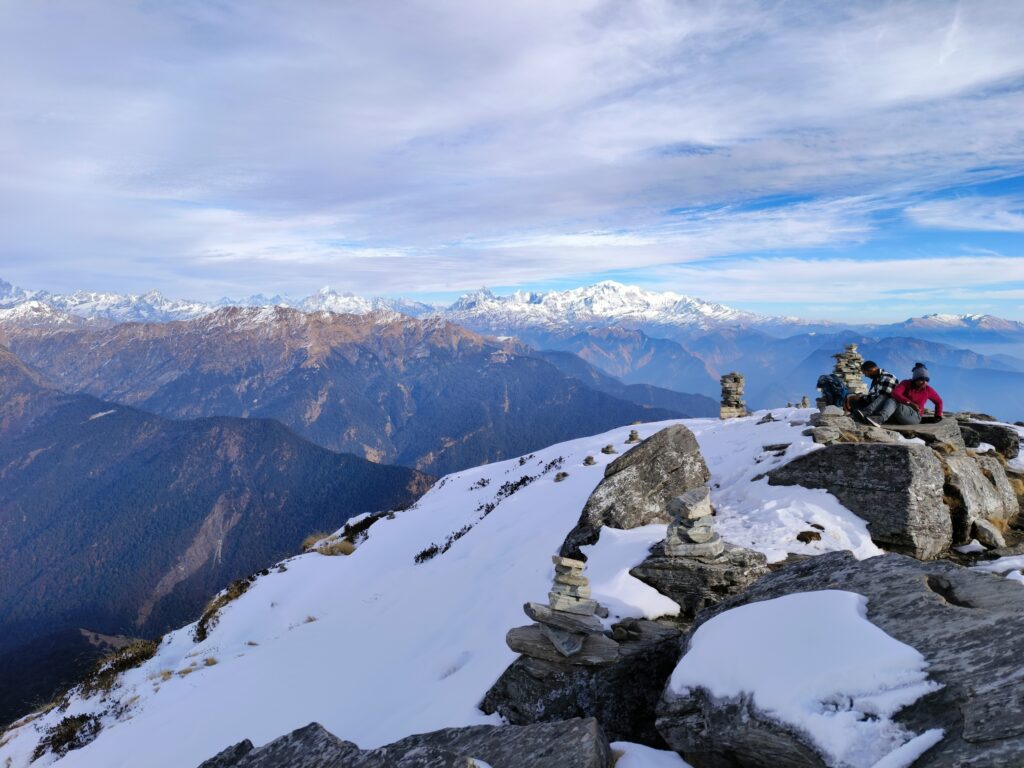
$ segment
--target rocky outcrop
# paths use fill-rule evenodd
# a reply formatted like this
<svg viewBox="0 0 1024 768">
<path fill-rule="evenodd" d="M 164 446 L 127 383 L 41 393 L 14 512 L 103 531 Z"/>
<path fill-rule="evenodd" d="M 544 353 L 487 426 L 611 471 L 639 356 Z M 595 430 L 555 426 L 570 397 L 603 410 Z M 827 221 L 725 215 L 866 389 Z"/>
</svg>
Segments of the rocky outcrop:
<svg viewBox="0 0 1024 768">
<path fill-rule="evenodd" d="M 649 556 L 639 565 L 630 570 L 630 574 L 651 586 L 680 605 L 680 619 L 691 620 L 702 610 L 744 590 L 757 579 L 769 572 L 766 556 L 758 552 L 726 543 L 722 554 L 710 559 L 667 555 L 663 543 L 653 547 Z"/>
<path fill-rule="evenodd" d="M 486 765 L 492 768 L 611 768 L 612 756 L 608 740 L 598 723 L 592 719 L 575 719 L 561 722 L 522 726 L 480 726 L 448 729 L 412 736 L 376 750 L 362 750 L 353 743 L 338 739 L 317 723 L 300 728 L 257 749 L 247 740 L 228 748 L 202 764 L 199 768 L 341 768 L 482 768 Z"/>
<path fill-rule="evenodd" d="M 969 429 L 976 434 L 982 442 L 989 443 L 998 452 L 1008 459 L 1016 458 L 1019 454 L 1020 448 L 1020 437 L 1016 429 L 1003 424 L 980 421 L 970 421 L 961 425 L 964 429 Z"/>
<path fill-rule="evenodd" d="M 950 512 L 943 500 L 944 475 L 941 463 L 932 450 L 919 444 L 835 444 L 802 456 L 767 473 L 770 485 L 799 485 L 810 488 L 822 488 L 836 496 L 843 505 L 867 522 L 873 540 L 886 548 L 910 554 L 920 559 L 934 558 L 948 549 L 952 541 Z"/>
<path fill-rule="evenodd" d="M 575 665 L 541 659 L 525 655 L 516 660 L 501 676 L 484 698 L 481 707 L 488 714 L 496 712 L 512 724 L 547 722 L 577 717 L 595 717 L 610 740 L 625 740 L 663 747 L 664 743 L 655 728 L 655 708 L 665 684 L 680 655 L 679 631 L 650 621 L 634 620 L 620 624 L 624 639 L 618 644 L 618 659 L 610 665 L 592 666 Z"/>
<path fill-rule="evenodd" d="M 835 406 L 824 406 L 820 412 L 811 415 L 810 420 L 811 427 L 809 433 L 815 442 L 820 444 L 873 442 L 878 443 L 900 443 L 899 438 L 882 428 L 856 422 L 840 408 Z"/>
<path fill-rule="evenodd" d="M 605 525 L 621 529 L 629 529 L 657 522 L 669 523 L 666 505 L 670 499 L 706 483 L 710 475 L 693 433 L 683 425 L 676 424 L 662 430 L 640 443 L 606 466 L 604 476 L 587 501 L 577 525 L 568 535 L 560 552 L 565 557 L 584 560 L 580 546 L 597 543 L 600 528 Z"/>
<path fill-rule="evenodd" d="M 1015 518 L 1019 510 L 1016 498 L 1001 466 L 997 460 L 989 457 L 976 457 L 965 454 L 945 456 L 943 462 L 946 472 L 946 495 L 951 504 L 954 544 L 967 543 L 972 537 L 982 539 L 973 528 L 991 526 L 994 522 L 997 527 Z"/>
<path fill-rule="evenodd" d="M 923 562 L 893 554 L 857 561 L 849 552 L 834 552 L 787 566 L 756 582 L 744 593 L 700 614 L 698 626 L 721 612 L 737 606 L 796 593 L 830 589 L 847 590 L 867 596 L 867 618 L 892 637 L 915 648 L 928 662 L 928 676 L 942 687 L 896 714 L 897 721 L 917 734 L 931 728 L 944 728 L 944 738 L 914 763 L 915 768 L 1024 765 L 1024 668 L 1019 661 L 1024 653 L 1024 590 L 1011 580 L 963 568 L 947 561 Z M 697 768 L 744 765 L 753 768 L 774 768 L 778 766 L 823 766 L 822 760 L 805 735 L 774 720 L 748 698 L 718 701 L 699 688 L 681 696 L 667 692 L 658 709 L 658 727 L 667 742 Z"/>
</svg>

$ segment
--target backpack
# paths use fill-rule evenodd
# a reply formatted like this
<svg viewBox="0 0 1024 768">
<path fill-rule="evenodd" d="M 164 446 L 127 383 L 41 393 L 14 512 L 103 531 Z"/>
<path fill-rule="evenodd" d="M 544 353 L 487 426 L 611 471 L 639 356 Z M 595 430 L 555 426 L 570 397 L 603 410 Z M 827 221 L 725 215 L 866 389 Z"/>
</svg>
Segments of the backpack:
<svg viewBox="0 0 1024 768">
<path fill-rule="evenodd" d="M 831 405 L 843 407 L 848 393 L 848 389 L 844 381 L 837 374 L 827 374 L 819 377 L 817 381 L 817 388 L 821 390 L 823 398 L 827 405 Z"/>
</svg>

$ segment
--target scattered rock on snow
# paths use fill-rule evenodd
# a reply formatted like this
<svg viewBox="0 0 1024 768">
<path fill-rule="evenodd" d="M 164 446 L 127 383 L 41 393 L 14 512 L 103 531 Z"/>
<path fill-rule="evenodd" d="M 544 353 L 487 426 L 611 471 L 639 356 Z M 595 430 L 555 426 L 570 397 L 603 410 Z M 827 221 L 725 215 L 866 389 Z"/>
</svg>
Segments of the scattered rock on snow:
<svg viewBox="0 0 1024 768">
<path fill-rule="evenodd" d="M 703 485 L 709 478 L 709 473 L 694 436 L 688 428 L 675 423 L 643 441 L 606 466 L 604 476 L 587 501 L 577 525 L 566 538 L 561 551 L 567 557 L 582 558 L 579 547 L 597 542 L 600 527 L 604 525 L 622 529 L 630 529 L 657 522 L 670 522 L 665 507 L 671 498 Z"/>
</svg>

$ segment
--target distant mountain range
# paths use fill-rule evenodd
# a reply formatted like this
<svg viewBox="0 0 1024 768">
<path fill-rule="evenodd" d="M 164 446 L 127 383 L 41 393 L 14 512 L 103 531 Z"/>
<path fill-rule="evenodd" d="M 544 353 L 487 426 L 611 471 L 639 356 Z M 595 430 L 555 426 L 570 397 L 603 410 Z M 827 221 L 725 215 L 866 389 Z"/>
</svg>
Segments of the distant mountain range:
<svg viewBox="0 0 1024 768">
<path fill-rule="evenodd" d="M 515 338 L 536 350 L 569 352 L 626 385 L 638 384 L 717 398 L 719 375 L 736 368 L 747 376 L 748 403 L 755 407 L 772 406 L 813 394 L 814 381 L 803 361 L 814 354 L 819 366 L 846 341 L 859 340 L 865 352 L 899 373 L 919 360 L 931 364 L 955 408 L 992 411 L 992 399 L 1002 403 L 1001 418 L 1024 419 L 1024 403 L 1019 404 L 1024 362 L 1024 323 L 983 315 L 935 314 L 886 325 L 853 325 L 760 315 L 669 292 L 657 292 L 607 281 L 588 287 L 543 293 L 518 292 L 504 298 L 484 289 L 466 295 L 447 307 L 436 307 L 406 299 L 363 298 L 326 289 L 297 302 L 281 297 L 253 296 L 241 303 L 264 307 L 290 304 L 303 314 L 399 314 L 425 321 L 445 321 L 485 335 Z M 0 329 L 63 331 L 107 329 L 125 321 L 148 322 L 186 317 L 195 322 L 223 312 L 228 300 L 213 304 L 170 301 L 154 292 L 140 296 L 82 293 L 59 296 L 27 292 L 2 283 L 0 293 Z M 369 444 L 363 447 L 334 437 L 323 444 L 386 460 L 395 459 L 402 451 Z M 605 379 L 584 376 L 587 385 L 622 398 L 622 389 L 609 390 Z M 87 382 L 87 391 L 106 397 L 118 394 L 101 382 Z M 400 460 L 407 463 L 426 460 L 427 471 L 440 470 L 427 457 L 405 455 Z M 314 439 L 321 440 L 291 417 L 285 421 Z M 694 404 L 690 416 L 708 412 L 709 403 Z M 76 368 L 58 375 L 75 378 L 81 371 Z M 238 405 L 233 414 L 253 412 L 248 406 Z M 926 344 L 889 341 L 906 337 Z M 39 357 L 26 353 L 34 362 L 45 368 Z"/>
<path fill-rule="evenodd" d="M 497 342 L 438 318 L 417 319 L 382 309 L 363 315 L 302 312 L 291 308 L 224 308 L 191 320 L 166 323 L 126 323 L 105 327 L 45 326 L 0 320 L 0 341 L 61 388 L 144 409 L 168 418 L 228 416 L 276 419 L 318 445 L 388 463 L 397 463 L 437 474 L 514 456 L 551 442 L 594 433 L 615 424 L 716 413 L 715 401 L 701 397 L 688 397 L 685 411 L 653 404 L 685 401 L 627 388 L 605 376 L 571 376 L 518 342 Z"/>
</svg>

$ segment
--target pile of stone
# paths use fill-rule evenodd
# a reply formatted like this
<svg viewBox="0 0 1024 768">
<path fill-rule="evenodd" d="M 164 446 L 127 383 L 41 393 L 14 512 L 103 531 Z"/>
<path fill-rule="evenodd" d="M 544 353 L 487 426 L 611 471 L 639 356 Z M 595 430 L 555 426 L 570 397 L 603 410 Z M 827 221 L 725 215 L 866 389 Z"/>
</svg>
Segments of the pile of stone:
<svg viewBox="0 0 1024 768">
<path fill-rule="evenodd" d="M 673 519 L 668 527 L 664 552 L 671 557 L 687 557 L 714 558 L 722 554 L 725 548 L 724 542 L 714 530 L 709 490 L 705 485 L 675 497 L 668 503 L 668 510 Z"/>
<path fill-rule="evenodd" d="M 561 661 L 569 664 L 590 665 L 610 664 L 616 661 L 619 654 L 617 642 L 605 635 L 604 627 L 598 616 L 608 616 L 607 610 L 592 598 L 588 579 L 584 575 L 585 561 L 554 555 L 555 574 L 548 605 L 530 602 L 524 605 L 524 611 L 536 624 L 511 629 L 505 639 L 512 650 L 527 656 L 548 661 Z"/>
<path fill-rule="evenodd" d="M 720 380 L 722 392 L 721 396 L 720 413 L 720 419 L 726 419 L 746 416 L 748 413 L 743 399 L 744 387 L 744 378 L 739 372 L 731 372 L 722 376 Z"/>
<path fill-rule="evenodd" d="M 844 381 L 850 394 L 867 394 L 867 389 L 861 369 L 864 359 L 857 350 L 856 343 L 846 344 L 844 351 L 832 356 L 836 361 L 833 372 Z"/>
</svg>

